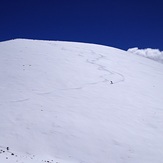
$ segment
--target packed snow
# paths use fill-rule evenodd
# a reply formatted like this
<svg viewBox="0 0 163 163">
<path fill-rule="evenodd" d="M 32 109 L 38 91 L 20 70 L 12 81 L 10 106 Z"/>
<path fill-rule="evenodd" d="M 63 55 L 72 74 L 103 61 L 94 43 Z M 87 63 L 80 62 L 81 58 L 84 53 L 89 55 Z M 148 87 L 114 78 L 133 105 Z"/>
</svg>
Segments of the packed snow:
<svg viewBox="0 0 163 163">
<path fill-rule="evenodd" d="M 100 45 L 81 43 L 54 41 L 44 41 L 20 39 L 16 39 L 0 43 L 0 102 L 0 163 L 41 163 L 43 162 L 52 163 L 163 163 L 163 70 L 163 65 L 154 61 L 114 48 Z"/>
<path fill-rule="evenodd" d="M 161 51 L 158 49 L 153 49 L 149 48 L 145 49 L 139 49 L 136 47 L 137 48 L 132 48 L 128 49 L 128 52 L 130 52 L 134 54 L 148 58 L 154 60 L 158 62 L 163 63 L 163 51 Z"/>
</svg>

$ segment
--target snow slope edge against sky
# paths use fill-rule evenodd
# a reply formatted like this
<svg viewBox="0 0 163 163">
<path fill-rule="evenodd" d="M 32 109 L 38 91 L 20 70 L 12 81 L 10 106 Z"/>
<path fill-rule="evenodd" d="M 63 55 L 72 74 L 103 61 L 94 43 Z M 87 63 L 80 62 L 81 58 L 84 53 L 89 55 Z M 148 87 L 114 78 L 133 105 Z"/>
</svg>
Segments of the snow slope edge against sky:
<svg viewBox="0 0 163 163">
<path fill-rule="evenodd" d="M 142 49 L 137 48 L 139 47 L 135 47 L 133 48 L 129 48 L 127 51 L 133 54 L 134 54 L 147 58 L 151 59 L 160 63 L 163 63 L 163 51 L 161 51 L 158 49 L 153 49 L 149 47 L 150 48 Z M 19 38 L 15 39 L 11 39 L 14 40 L 31 40 L 33 39 L 28 39 Z M 100 44 L 89 43 L 79 42 L 75 42 L 78 43 L 89 44 L 98 45 Z M 49 40 L 34 40 L 37 41 L 51 41 Z M 62 42 L 69 42 L 70 44 L 70 42 L 74 43 L 71 41 L 59 41 Z M 3 42 L 7 42 L 5 41 L 1 41 L 0 43 Z M 105 45 L 100 45 L 101 46 L 107 46 Z M 10 41 L 12 40 L 8 40 L 6 41 Z"/>
</svg>

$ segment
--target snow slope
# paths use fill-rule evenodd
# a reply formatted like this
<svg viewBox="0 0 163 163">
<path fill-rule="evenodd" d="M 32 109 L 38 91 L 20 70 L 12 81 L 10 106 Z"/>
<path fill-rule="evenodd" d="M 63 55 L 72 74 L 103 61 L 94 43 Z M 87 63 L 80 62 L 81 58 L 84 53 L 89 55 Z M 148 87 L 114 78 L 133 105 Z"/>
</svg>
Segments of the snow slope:
<svg viewBox="0 0 163 163">
<path fill-rule="evenodd" d="M 43 162 L 56 163 L 163 163 L 163 99 L 163 65 L 148 59 L 132 55 L 128 52 L 113 48 L 99 45 L 56 41 L 41 41 L 33 40 L 17 39 L 0 43 L 0 138 L 0 163 L 39 163 Z M 111 80 L 114 84 L 109 84 Z M 9 150 L 5 149 L 9 146 Z"/>
</svg>

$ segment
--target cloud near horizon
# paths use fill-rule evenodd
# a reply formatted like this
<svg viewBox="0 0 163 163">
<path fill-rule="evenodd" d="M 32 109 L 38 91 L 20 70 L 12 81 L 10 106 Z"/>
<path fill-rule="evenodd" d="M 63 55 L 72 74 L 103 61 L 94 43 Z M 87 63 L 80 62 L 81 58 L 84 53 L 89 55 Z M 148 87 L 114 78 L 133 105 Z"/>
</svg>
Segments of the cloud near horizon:
<svg viewBox="0 0 163 163">
<path fill-rule="evenodd" d="M 148 58 L 154 60 L 163 64 L 163 51 L 161 51 L 158 49 L 153 49 L 149 48 L 145 49 L 139 49 L 136 47 L 134 48 L 129 48 L 127 51 L 134 54 Z"/>
</svg>

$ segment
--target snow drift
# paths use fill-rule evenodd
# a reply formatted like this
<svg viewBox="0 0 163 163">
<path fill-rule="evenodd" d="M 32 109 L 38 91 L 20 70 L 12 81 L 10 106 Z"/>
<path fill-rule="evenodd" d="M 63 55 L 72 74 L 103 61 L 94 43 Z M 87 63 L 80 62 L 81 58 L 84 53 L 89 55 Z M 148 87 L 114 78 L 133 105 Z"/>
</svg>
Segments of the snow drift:
<svg viewBox="0 0 163 163">
<path fill-rule="evenodd" d="M 0 104 L 0 163 L 12 163 L 16 162 L 31 163 L 51 162 L 66 163 L 152 163 L 161 163 L 163 159 L 163 86 L 163 65 L 135 55 L 132 55 L 128 52 L 113 48 L 99 45 L 79 43 L 54 41 L 42 41 L 17 39 L 0 43 Z M 113 84 L 110 84 L 112 80 Z"/>
<path fill-rule="evenodd" d="M 158 49 L 153 49 L 149 48 L 145 49 L 131 48 L 127 50 L 129 51 L 127 52 L 130 52 L 134 54 L 148 58 L 154 60 L 158 62 L 163 63 L 163 51 L 161 51 Z"/>
</svg>

